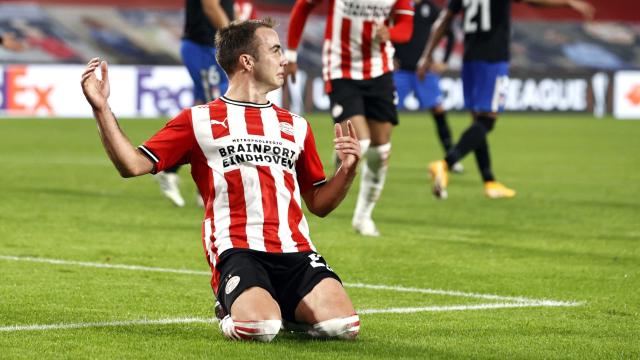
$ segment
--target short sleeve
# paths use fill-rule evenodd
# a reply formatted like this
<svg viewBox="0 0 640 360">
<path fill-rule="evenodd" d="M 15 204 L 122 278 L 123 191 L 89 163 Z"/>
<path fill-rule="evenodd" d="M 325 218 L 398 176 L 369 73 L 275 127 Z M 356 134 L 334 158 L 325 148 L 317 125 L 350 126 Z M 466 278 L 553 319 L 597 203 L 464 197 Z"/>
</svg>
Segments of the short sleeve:
<svg viewBox="0 0 640 360">
<path fill-rule="evenodd" d="M 451 12 L 455 14 L 461 11 L 462 9 L 462 0 L 449 0 L 447 7 Z"/>
<path fill-rule="evenodd" d="M 186 109 L 170 121 L 153 136 L 138 147 L 138 150 L 150 159 L 154 165 L 153 173 L 159 172 L 176 165 L 188 163 L 190 159 L 192 149 L 195 141 L 191 119 L 191 113 L 190 109 Z"/>
<path fill-rule="evenodd" d="M 304 142 L 304 147 L 297 161 L 296 166 L 297 178 L 301 192 L 303 193 L 316 186 L 323 185 L 326 181 L 326 177 L 324 171 L 323 166 L 318 154 L 315 141 L 310 124 L 307 123 L 307 130 Z"/>
</svg>

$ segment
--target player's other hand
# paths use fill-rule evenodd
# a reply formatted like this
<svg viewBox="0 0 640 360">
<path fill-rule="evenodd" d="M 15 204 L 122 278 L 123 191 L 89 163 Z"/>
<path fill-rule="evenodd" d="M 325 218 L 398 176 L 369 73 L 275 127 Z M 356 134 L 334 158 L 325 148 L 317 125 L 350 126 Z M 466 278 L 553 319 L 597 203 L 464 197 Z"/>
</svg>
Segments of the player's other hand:
<svg viewBox="0 0 640 360">
<path fill-rule="evenodd" d="M 8 32 L 9 33 L 4 33 L 0 36 L 2 36 L 2 46 L 9 50 L 18 52 L 23 51 L 27 48 L 27 46 L 25 42 L 17 39 L 16 38 L 14 33 Z"/>
<path fill-rule="evenodd" d="M 296 75 L 298 67 L 296 62 L 288 62 L 286 66 L 285 67 L 285 86 L 287 83 L 286 79 L 287 80 L 290 76 L 292 82 L 295 83 L 296 81 Z"/>
<path fill-rule="evenodd" d="M 417 64 L 416 71 L 417 76 L 420 80 L 424 80 L 425 77 L 428 70 L 430 69 L 433 62 L 431 58 L 427 56 L 421 56 Z"/>
<path fill-rule="evenodd" d="M 383 43 L 390 40 L 390 36 L 389 29 L 386 25 L 382 24 L 378 24 L 375 28 L 375 38 L 378 42 Z"/>
<path fill-rule="evenodd" d="M 85 97 L 94 110 L 98 111 L 103 110 L 108 106 L 107 101 L 110 94 L 110 88 L 108 76 L 108 69 L 107 62 L 103 61 L 99 58 L 92 58 L 89 62 L 82 76 L 81 81 L 82 90 Z M 101 70 L 101 79 L 97 78 L 95 71 L 99 66 Z"/>
<path fill-rule="evenodd" d="M 347 134 L 343 135 L 343 129 L 340 124 L 336 124 L 334 128 L 335 130 L 335 137 L 334 142 L 336 153 L 341 163 L 340 169 L 348 172 L 355 171 L 359 160 L 361 156 L 360 150 L 360 146 L 355 129 L 351 121 L 347 121 Z"/>
<path fill-rule="evenodd" d="M 595 8 L 589 3 L 585 1 L 579 0 L 570 0 L 569 2 L 569 6 L 573 9 L 581 14 L 584 18 L 588 20 L 592 20 L 595 14 Z"/>
<path fill-rule="evenodd" d="M 430 71 L 436 74 L 440 74 L 444 73 L 447 69 L 447 64 L 440 62 L 433 62 L 430 67 Z"/>
</svg>

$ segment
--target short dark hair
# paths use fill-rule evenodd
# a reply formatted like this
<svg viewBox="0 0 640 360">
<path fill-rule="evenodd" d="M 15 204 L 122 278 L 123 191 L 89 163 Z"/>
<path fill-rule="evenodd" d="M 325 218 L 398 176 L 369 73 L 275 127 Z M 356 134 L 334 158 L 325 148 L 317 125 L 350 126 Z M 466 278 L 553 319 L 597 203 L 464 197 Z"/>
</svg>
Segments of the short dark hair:
<svg viewBox="0 0 640 360">
<path fill-rule="evenodd" d="M 218 30 L 215 37 L 216 59 L 220 66 L 222 67 L 229 77 L 236 71 L 239 56 L 243 54 L 249 54 L 258 60 L 258 45 L 255 38 L 255 33 L 257 29 L 262 27 L 275 28 L 276 22 L 270 18 L 256 20 L 234 21 L 226 27 Z"/>
</svg>

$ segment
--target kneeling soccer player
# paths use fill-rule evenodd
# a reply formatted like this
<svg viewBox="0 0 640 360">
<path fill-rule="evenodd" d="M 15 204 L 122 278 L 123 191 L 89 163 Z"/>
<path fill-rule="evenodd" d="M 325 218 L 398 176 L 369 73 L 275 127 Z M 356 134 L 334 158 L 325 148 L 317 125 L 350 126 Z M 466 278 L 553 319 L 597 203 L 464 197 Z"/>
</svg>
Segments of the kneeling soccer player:
<svg viewBox="0 0 640 360">
<path fill-rule="evenodd" d="M 212 271 L 211 285 L 226 315 L 219 324 L 223 334 L 232 339 L 271 341 L 281 329 L 283 321 L 299 329 L 304 328 L 311 336 L 355 339 L 359 330 L 359 319 L 338 277 L 317 252 L 311 241 L 307 222 L 302 211 L 301 197 L 311 212 L 322 217 L 337 207 L 345 196 L 355 176 L 360 153 L 359 143 L 352 124 L 348 123 L 348 134 L 344 135 L 340 126 L 335 127 L 335 147 L 342 165 L 332 178 L 327 182 L 309 123 L 304 119 L 270 103 L 265 96 L 284 84 L 284 68 L 287 64 L 273 23 L 270 19 L 235 22 L 216 34 L 217 60 L 229 77 L 229 88 L 225 95 L 209 103 L 184 110 L 147 141 L 136 149 L 121 130 L 107 102 L 110 89 L 106 62 L 96 58 L 89 62 L 81 81 L 83 92 L 93 109 L 103 146 L 123 178 L 158 172 L 175 165 L 191 163 L 193 177 L 206 204 L 202 231 L 205 254 Z M 95 69 L 101 67 L 102 79 L 96 78 Z"/>
</svg>

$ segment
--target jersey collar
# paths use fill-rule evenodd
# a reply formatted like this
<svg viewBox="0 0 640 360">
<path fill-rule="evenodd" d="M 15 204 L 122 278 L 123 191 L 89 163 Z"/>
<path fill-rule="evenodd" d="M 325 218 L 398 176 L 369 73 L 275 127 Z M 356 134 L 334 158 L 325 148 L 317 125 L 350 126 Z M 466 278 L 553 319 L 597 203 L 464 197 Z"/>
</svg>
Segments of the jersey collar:
<svg viewBox="0 0 640 360">
<path fill-rule="evenodd" d="M 260 108 L 267 108 L 272 106 L 272 102 L 268 101 L 264 104 L 260 104 L 251 102 L 246 102 L 233 100 L 228 98 L 224 96 L 220 96 L 220 100 L 226 103 L 239 106 L 251 107 Z"/>
</svg>

